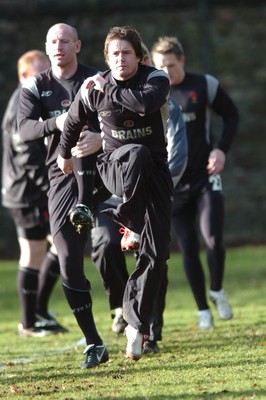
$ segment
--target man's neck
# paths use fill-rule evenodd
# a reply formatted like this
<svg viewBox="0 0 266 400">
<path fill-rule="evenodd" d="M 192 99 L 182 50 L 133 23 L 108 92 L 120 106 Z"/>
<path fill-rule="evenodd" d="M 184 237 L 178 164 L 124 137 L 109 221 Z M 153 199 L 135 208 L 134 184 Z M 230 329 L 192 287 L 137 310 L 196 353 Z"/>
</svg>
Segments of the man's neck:
<svg viewBox="0 0 266 400">
<path fill-rule="evenodd" d="M 53 66 L 52 69 L 54 75 L 59 79 L 68 79 L 72 77 L 75 73 L 77 69 L 78 65 L 78 64 L 77 60 L 76 62 L 62 67 L 63 66 Z"/>
<path fill-rule="evenodd" d="M 182 83 L 184 81 L 185 77 L 185 70 L 183 70 L 179 75 L 178 77 L 173 85 L 178 85 Z"/>
</svg>

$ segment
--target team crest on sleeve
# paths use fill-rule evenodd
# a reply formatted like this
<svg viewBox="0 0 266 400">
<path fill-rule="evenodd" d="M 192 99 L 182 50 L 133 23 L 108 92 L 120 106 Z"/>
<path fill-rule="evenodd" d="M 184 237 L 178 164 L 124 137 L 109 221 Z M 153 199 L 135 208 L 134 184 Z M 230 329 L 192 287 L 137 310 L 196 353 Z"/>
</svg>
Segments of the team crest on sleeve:
<svg viewBox="0 0 266 400">
<path fill-rule="evenodd" d="M 62 107 L 70 107 L 71 103 L 72 102 L 68 99 L 66 99 L 62 101 L 61 104 Z"/>
</svg>

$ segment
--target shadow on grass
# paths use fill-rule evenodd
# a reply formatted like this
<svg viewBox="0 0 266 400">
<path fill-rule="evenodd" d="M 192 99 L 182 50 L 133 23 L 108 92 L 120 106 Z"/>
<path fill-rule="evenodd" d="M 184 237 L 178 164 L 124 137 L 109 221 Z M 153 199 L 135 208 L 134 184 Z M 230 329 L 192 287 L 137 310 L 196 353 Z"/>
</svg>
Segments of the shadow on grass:
<svg viewBox="0 0 266 400">
<path fill-rule="evenodd" d="M 55 352 L 53 351 L 44 353 L 35 359 L 31 359 L 27 364 L 27 368 L 24 372 L 23 363 L 6 367 L 7 373 L 1 383 L 4 383 L 5 389 L 0 391 L 0 397 L 6 394 L 12 385 L 21 386 L 22 396 L 32 396 L 33 390 L 37 399 L 45 398 L 52 399 L 65 394 L 67 399 L 76 399 L 77 392 L 80 400 L 88 400 L 95 399 L 95 392 L 99 393 L 99 398 L 106 400 L 122 399 L 127 400 L 169 400 L 173 399 L 188 400 L 200 400 L 209 399 L 216 400 L 255 398 L 266 398 L 266 389 L 259 386 L 249 390 L 234 390 L 230 388 L 214 391 L 208 390 L 203 382 L 192 385 L 188 382 L 184 387 L 188 387 L 187 391 L 179 386 L 179 371 L 186 372 L 199 371 L 206 368 L 213 370 L 235 366 L 244 367 L 245 365 L 264 368 L 266 360 L 262 357 L 252 361 L 248 356 L 241 357 L 236 361 L 231 361 L 226 358 L 217 362 L 213 360 L 207 361 L 205 357 L 197 363 L 187 362 L 178 352 L 180 346 L 170 347 L 166 345 L 158 355 L 145 355 L 140 362 L 134 363 L 130 360 L 122 358 L 124 354 L 111 354 L 111 361 L 97 368 L 88 370 L 80 370 L 78 366 L 82 361 L 80 355 L 72 350 L 66 350 L 65 354 L 58 354 L 57 359 L 51 359 Z M 130 393 L 139 392 L 142 384 L 141 376 L 145 377 L 150 376 L 151 384 L 153 378 L 156 384 L 156 377 L 167 373 L 167 382 L 162 381 L 156 391 L 156 395 L 149 395 L 149 387 L 142 387 L 141 392 L 146 391 L 146 395 L 134 395 L 122 396 L 123 392 L 128 385 Z M 176 394 L 164 394 L 168 391 L 173 393 L 176 386 L 178 389 Z M 62 389 L 62 384 L 66 385 L 66 390 Z"/>
<path fill-rule="evenodd" d="M 206 368 L 214 370 L 223 368 L 234 367 L 243 367 L 246 365 L 250 368 L 253 364 L 255 368 L 261 365 L 263 371 L 265 364 L 265 358 L 263 357 L 252 360 L 248 356 L 239 358 L 237 361 L 231 361 L 226 358 L 222 361 L 217 361 L 211 360 L 207 362 L 203 359 L 193 363 L 185 361 L 177 355 L 161 353 L 159 356 L 149 355 L 142 358 L 143 362 L 134 363 L 130 360 L 126 359 L 112 359 L 108 362 L 96 368 L 85 370 L 80 370 L 77 364 L 82 362 L 81 358 L 73 367 L 73 354 L 70 351 L 56 360 L 49 360 L 49 366 L 47 366 L 47 361 L 44 356 L 37 358 L 38 364 L 32 359 L 27 366 L 27 371 L 23 373 L 23 363 L 7 367 L 9 370 L 6 377 L 1 381 L 9 386 L 13 384 L 15 379 L 16 384 L 33 381 L 46 382 L 47 393 L 49 393 L 49 387 L 51 380 L 58 380 L 59 382 L 73 380 L 78 387 L 82 381 L 87 386 L 86 380 L 93 382 L 101 382 L 108 377 L 109 385 L 113 381 L 119 381 L 123 384 L 127 383 L 138 374 L 141 376 L 148 376 L 155 377 L 165 373 L 178 374 L 178 371 L 199 371 Z M 152 397 L 152 399 L 165 399 L 174 397 L 161 395 L 161 397 Z M 176 398 L 188 398 L 185 393 Z M 256 396 L 262 389 L 256 387 Z M 131 399 L 143 399 L 143 397 L 134 397 Z M 266 389 L 263 389 L 262 393 L 266 394 Z M 175 383 L 178 385 L 178 378 Z M 149 396 L 144 399 L 149 400 Z M 225 394 L 229 391 L 224 390 Z M 106 399 L 113 398 L 108 396 Z"/>
</svg>

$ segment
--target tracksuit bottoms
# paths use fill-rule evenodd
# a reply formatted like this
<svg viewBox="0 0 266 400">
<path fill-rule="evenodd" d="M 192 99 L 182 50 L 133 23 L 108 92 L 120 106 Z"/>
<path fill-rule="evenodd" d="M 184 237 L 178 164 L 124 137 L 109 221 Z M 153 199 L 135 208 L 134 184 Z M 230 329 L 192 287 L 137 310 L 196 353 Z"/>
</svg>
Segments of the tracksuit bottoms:
<svg viewBox="0 0 266 400">
<path fill-rule="evenodd" d="M 97 166 L 104 184 L 110 192 L 122 198 L 123 202 L 115 209 L 107 209 L 103 211 L 112 217 L 115 222 L 141 235 L 139 252 L 136 258 L 136 268 L 129 278 L 125 289 L 123 301 L 123 311 L 125 320 L 132 326 L 144 334 L 149 335 L 154 316 L 154 308 L 158 298 L 163 279 L 165 275 L 166 261 L 170 255 L 170 234 L 173 191 L 172 181 L 167 162 L 163 157 L 152 157 L 150 150 L 143 145 L 127 144 L 107 154 L 103 154 L 98 157 Z"/>
</svg>

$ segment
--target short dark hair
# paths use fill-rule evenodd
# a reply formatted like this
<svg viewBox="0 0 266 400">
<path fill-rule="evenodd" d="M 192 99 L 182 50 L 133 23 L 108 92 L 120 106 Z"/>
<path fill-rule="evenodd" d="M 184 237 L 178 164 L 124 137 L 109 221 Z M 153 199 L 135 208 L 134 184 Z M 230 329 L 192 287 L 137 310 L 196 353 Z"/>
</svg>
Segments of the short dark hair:
<svg viewBox="0 0 266 400">
<path fill-rule="evenodd" d="M 128 41 L 131 44 L 135 51 L 137 57 L 140 58 L 140 62 L 141 62 L 143 58 L 142 41 L 139 33 L 135 28 L 128 26 L 124 26 L 122 27 L 114 27 L 110 29 L 107 35 L 105 42 L 104 49 L 104 53 L 105 61 L 108 62 L 108 54 L 109 46 L 111 41 L 117 39 Z"/>
</svg>

